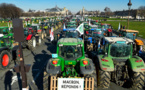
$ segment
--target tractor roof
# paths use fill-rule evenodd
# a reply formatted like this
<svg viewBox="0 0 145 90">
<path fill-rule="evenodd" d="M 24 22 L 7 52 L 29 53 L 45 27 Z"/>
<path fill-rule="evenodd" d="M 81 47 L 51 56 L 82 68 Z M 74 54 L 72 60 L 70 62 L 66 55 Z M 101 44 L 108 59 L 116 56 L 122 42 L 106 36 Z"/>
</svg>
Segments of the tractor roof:
<svg viewBox="0 0 145 90">
<path fill-rule="evenodd" d="M 60 39 L 59 39 L 58 43 L 82 43 L 83 41 L 81 39 L 77 38 L 62 38 Z"/>
<path fill-rule="evenodd" d="M 40 26 L 37 24 L 33 24 L 30 26 Z"/>
<path fill-rule="evenodd" d="M 101 25 L 111 25 L 109 24 L 101 23 Z"/>
<path fill-rule="evenodd" d="M 104 41 L 111 42 L 124 41 L 129 42 L 133 42 L 133 40 L 123 37 L 105 37 L 104 39 L 106 40 Z"/>
<path fill-rule="evenodd" d="M 135 30 L 123 29 L 120 31 L 128 32 L 132 32 L 139 33 L 139 31 Z"/>
<path fill-rule="evenodd" d="M 1 28 L 0 26 L 0 29 L 8 28 L 10 28 L 6 26 L 2 26 Z"/>
</svg>

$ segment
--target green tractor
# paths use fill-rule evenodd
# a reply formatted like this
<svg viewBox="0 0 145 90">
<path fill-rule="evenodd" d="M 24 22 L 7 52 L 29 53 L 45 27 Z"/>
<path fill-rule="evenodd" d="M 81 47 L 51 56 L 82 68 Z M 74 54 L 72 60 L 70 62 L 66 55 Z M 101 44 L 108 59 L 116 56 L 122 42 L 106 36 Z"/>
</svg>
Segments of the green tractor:
<svg viewBox="0 0 145 90">
<path fill-rule="evenodd" d="M 46 90 L 58 90 L 58 89 L 60 85 L 59 83 L 58 85 L 59 79 L 67 80 L 66 81 L 74 79 L 78 79 L 78 82 L 80 78 L 81 79 L 83 80 L 82 84 L 84 85 L 80 86 L 79 87 L 79 88 L 82 87 L 83 89 L 76 89 L 79 90 L 96 90 L 97 86 L 96 79 L 96 71 L 91 59 L 85 57 L 84 50 L 84 44 L 82 40 L 81 39 L 73 38 L 60 38 L 57 44 L 57 54 L 52 54 L 52 57 L 48 62 L 46 66 L 46 70 L 44 72 L 43 85 L 43 89 Z M 71 84 L 65 89 L 68 90 L 69 86 L 70 88 L 72 84 Z M 73 84 L 75 87 L 76 85 L 75 83 L 75 85 Z"/>
<path fill-rule="evenodd" d="M 110 85 L 110 80 L 114 82 L 118 85 L 120 86 L 124 86 L 126 85 L 131 88 L 133 88 L 136 90 L 140 90 L 143 88 L 145 79 L 145 65 L 143 60 L 139 56 L 133 55 L 133 40 L 127 38 L 119 37 L 105 37 L 104 40 L 105 40 L 105 44 L 103 50 L 97 54 L 92 53 L 92 56 L 91 56 L 97 67 L 97 72 L 98 82 L 97 82 L 100 87 L 104 88 L 108 88 Z"/>
<path fill-rule="evenodd" d="M 14 60 L 14 57 L 16 61 L 17 60 L 19 59 L 18 54 L 18 43 L 16 42 L 14 42 L 13 35 L 14 34 L 10 33 L 1 37 L 0 38 L 0 63 L 1 61 L 0 65 L 0 69 L 5 69 L 9 66 L 11 61 Z M 14 50 L 15 47 L 16 50 Z"/>
</svg>

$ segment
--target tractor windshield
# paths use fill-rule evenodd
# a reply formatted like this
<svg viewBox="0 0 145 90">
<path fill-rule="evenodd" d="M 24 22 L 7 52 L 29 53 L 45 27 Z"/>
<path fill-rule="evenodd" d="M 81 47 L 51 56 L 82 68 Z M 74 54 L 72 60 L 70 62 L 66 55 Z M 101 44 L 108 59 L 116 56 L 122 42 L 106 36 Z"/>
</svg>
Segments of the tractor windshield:
<svg viewBox="0 0 145 90">
<path fill-rule="evenodd" d="M 130 44 L 120 43 L 115 43 L 111 45 L 110 50 L 110 55 L 113 57 L 126 57 L 130 55 L 131 48 Z"/>
<path fill-rule="evenodd" d="M 136 36 L 137 34 L 133 32 L 128 32 L 130 33 L 126 33 L 126 37 L 130 39 L 135 40 L 136 38 Z"/>
<path fill-rule="evenodd" d="M 64 35 L 68 38 L 78 38 L 79 34 L 77 31 L 70 31 L 66 32 L 66 35 Z"/>
<path fill-rule="evenodd" d="M 80 44 L 78 45 L 64 45 L 59 47 L 59 56 L 65 59 L 66 60 L 74 60 L 82 56 L 82 48 Z"/>
<path fill-rule="evenodd" d="M 8 32 L 8 28 L 4 28 L 0 29 L 0 34 L 4 34 Z"/>
<path fill-rule="evenodd" d="M 92 32 L 92 36 L 95 37 L 103 37 L 104 35 L 103 36 L 103 31 L 99 30 L 95 30 L 93 31 Z"/>
</svg>

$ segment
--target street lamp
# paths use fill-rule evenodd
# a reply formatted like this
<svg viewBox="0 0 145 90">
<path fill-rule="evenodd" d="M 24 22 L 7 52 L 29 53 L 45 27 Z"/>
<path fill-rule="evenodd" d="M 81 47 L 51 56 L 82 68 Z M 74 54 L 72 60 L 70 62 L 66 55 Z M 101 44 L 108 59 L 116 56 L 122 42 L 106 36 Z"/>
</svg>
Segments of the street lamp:
<svg viewBox="0 0 145 90">
<path fill-rule="evenodd" d="M 129 0 L 129 1 L 128 5 L 127 3 L 129 11 L 127 12 L 129 12 L 128 15 L 128 22 L 127 27 L 129 30 L 129 22 L 130 10 L 132 5 L 131 0 Z"/>
</svg>

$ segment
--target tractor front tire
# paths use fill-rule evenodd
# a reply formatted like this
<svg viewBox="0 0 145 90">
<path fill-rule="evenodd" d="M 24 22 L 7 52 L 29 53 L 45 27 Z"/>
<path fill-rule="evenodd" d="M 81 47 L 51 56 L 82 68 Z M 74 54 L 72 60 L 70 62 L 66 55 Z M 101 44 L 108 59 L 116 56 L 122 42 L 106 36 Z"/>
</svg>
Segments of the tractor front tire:
<svg viewBox="0 0 145 90">
<path fill-rule="evenodd" d="M 142 90 L 144 86 L 145 78 L 145 73 L 143 72 L 134 72 L 133 76 L 132 77 L 133 81 L 131 82 L 133 82 L 132 87 L 133 89 L 138 90 Z"/>
<path fill-rule="evenodd" d="M 28 47 L 30 50 L 34 50 L 36 46 L 36 38 L 34 37 L 33 36 L 31 40 L 28 40 Z"/>
<path fill-rule="evenodd" d="M 41 45 L 42 41 L 41 37 L 38 38 L 38 43 L 37 43 L 39 47 Z"/>
<path fill-rule="evenodd" d="M 103 71 L 99 69 L 98 71 L 97 69 L 97 75 L 98 79 L 97 77 L 98 82 L 98 86 L 105 89 L 106 87 L 107 89 L 110 85 L 110 82 L 111 78 L 110 73 L 106 71 Z"/>
<path fill-rule="evenodd" d="M 43 78 L 43 90 L 50 90 L 50 83 L 49 85 L 50 79 L 50 75 L 46 73 L 48 72 L 44 71 Z"/>
<path fill-rule="evenodd" d="M 9 51 L 5 50 L 3 50 L 0 54 L 0 60 L 1 64 L 0 62 L 0 67 L 1 71 L 3 69 L 9 68 L 7 67 L 9 66 L 12 59 L 12 55 Z"/>
<path fill-rule="evenodd" d="M 93 64 L 95 69 L 92 74 L 88 75 L 90 74 L 86 75 L 85 74 L 85 78 L 88 78 L 93 77 L 94 79 L 94 90 L 97 90 L 97 77 L 95 65 Z"/>
</svg>

